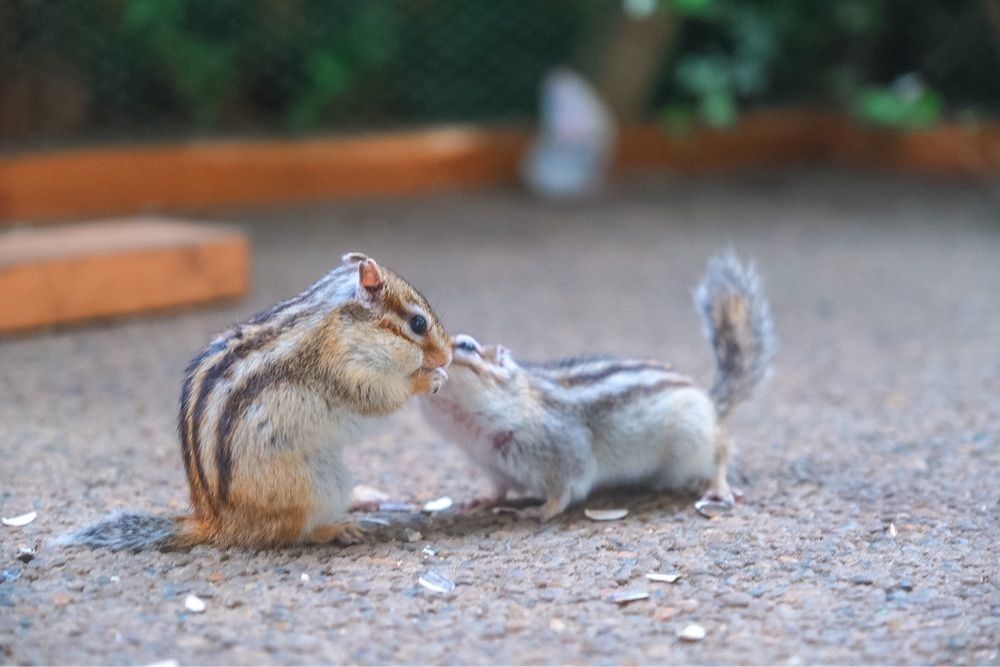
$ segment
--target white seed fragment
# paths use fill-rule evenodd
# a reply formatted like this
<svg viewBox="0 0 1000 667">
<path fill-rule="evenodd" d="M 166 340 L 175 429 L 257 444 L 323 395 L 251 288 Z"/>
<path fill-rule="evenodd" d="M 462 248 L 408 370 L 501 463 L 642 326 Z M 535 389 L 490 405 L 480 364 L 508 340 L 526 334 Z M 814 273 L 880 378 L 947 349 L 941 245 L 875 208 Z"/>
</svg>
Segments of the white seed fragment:
<svg viewBox="0 0 1000 667">
<path fill-rule="evenodd" d="M 427 590 L 438 593 L 447 593 L 453 591 L 455 587 L 455 583 L 445 576 L 435 571 L 428 571 L 418 577 L 418 583 Z"/>
<path fill-rule="evenodd" d="M 590 519 L 596 521 L 609 521 L 618 520 L 624 518 L 628 513 L 628 509 L 591 509 L 587 508 L 584 513 Z"/>
<path fill-rule="evenodd" d="M 114 575 L 113 575 L 109 578 L 111 582 L 116 582 L 114 583 L 120 582 L 120 576 Z"/>
<path fill-rule="evenodd" d="M 699 641 L 705 638 L 706 634 L 705 628 L 697 624 L 689 624 L 681 630 L 677 637 L 685 641 Z"/>
<path fill-rule="evenodd" d="M 310 580 L 310 575 L 306 573 L 302 573 L 300 576 L 300 581 L 304 583 L 309 582 Z"/>
<path fill-rule="evenodd" d="M 549 622 L 549 627 L 552 631 L 560 633 L 566 630 L 566 626 L 565 622 L 558 618 L 551 618 Z"/>
<path fill-rule="evenodd" d="M 895 538 L 897 534 L 897 530 L 893 522 L 890 522 L 887 530 L 889 537 L 894 538 Z"/>
<path fill-rule="evenodd" d="M 185 599 L 184 605 L 191 613 L 202 613 L 206 610 L 206 605 L 204 601 L 196 595 L 192 594 L 188 594 Z"/>
<path fill-rule="evenodd" d="M 24 514 L 12 517 L 6 517 L 2 518 L 3 525 L 11 527 L 22 527 L 27 525 L 36 519 L 37 515 L 36 511 L 32 511 Z"/>
<path fill-rule="evenodd" d="M 445 496 L 428 502 L 424 504 L 423 509 L 424 512 L 433 513 L 443 511 L 449 509 L 453 504 L 453 500 L 449 497 Z"/>
<path fill-rule="evenodd" d="M 623 606 L 633 602 L 650 598 L 649 593 L 642 591 L 628 590 L 614 593 L 609 597 L 609 601 Z"/>
<path fill-rule="evenodd" d="M 427 557 L 432 557 L 437 555 L 437 552 L 435 548 L 427 544 L 422 550 L 422 554 Z"/>
<path fill-rule="evenodd" d="M 650 581 L 668 583 L 674 583 L 681 577 L 681 573 L 648 573 L 644 576 Z"/>
</svg>

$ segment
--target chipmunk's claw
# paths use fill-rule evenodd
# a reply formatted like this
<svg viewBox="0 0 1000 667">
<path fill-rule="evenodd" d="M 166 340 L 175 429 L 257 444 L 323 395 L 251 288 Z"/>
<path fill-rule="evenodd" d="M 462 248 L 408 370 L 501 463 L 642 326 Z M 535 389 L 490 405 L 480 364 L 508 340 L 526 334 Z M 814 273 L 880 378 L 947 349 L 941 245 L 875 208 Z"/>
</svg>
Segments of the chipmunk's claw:
<svg viewBox="0 0 1000 667">
<path fill-rule="evenodd" d="M 434 394 L 438 393 L 448 379 L 448 374 L 444 368 L 439 367 L 430 372 L 430 393 Z"/>
<path fill-rule="evenodd" d="M 357 524 L 352 522 L 343 522 L 343 523 L 321 526 L 314 529 L 311 536 L 313 542 L 325 544 L 334 543 L 338 544 L 342 546 L 347 546 L 364 542 L 367 536 L 365 531 Z"/>
</svg>

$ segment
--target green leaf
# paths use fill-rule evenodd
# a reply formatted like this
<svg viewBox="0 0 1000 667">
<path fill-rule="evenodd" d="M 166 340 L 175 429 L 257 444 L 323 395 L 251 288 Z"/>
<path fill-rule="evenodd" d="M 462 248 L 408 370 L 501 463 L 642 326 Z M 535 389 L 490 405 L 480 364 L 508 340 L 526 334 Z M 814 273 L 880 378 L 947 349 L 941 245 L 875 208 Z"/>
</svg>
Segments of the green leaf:
<svg viewBox="0 0 1000 667">
<path fill-rule="evenodd" d="M 729 89 L 718 89 L 710 91 L 701 98 L 699 106 L 701 115 L 707 124 L 714 128 L 726 128 L 734 126 L 738 119 L 738 112 L 735 98 Z"/>
<path fill-rule="evenodd" d="M 675 12 L 683 16 L 703 16 L 711 11 L 714 7 L 714 0 L 669 0 L 669 7 Z"/>
<path fill-rule="evenodd" d="M 907 127 L 911 129 L 926 129 L 936 124 L 940 120 L 943 104 L 941 96 L 934 91 L 927 89 L 910 105 L 907 117 Z"/>
<path fill-rule="evenodd" d="M 663 125 L 668 135 L 678 138 L 686 138 L 691 136 L 694 132 L 695 120 L 695 111 L 691 105 L 675 103 L 666 106 L 663 111 L 662 116 Z"/>
</svg>

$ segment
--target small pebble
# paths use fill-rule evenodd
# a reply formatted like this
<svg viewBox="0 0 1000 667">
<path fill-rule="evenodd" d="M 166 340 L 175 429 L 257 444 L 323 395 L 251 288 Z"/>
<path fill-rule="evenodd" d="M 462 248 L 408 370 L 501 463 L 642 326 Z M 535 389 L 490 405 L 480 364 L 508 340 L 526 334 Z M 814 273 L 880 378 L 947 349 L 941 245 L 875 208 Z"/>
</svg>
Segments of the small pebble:
<svg viewBox="0 0 1000 667">
<path fill-rule="evenodd" d="M 420 540 L 424 537 L 421 532 L 413 529 L 407 529 L 405 534 L 407 542 L 415 542 Z"/>
<path fill-rule="evenodd" d="M 648 573 L 644 576 L 650 581 L 666 583 L 674 583 L 681 577 L 681 573 Z"/>
<path fill-rule="evenodd" d="M 624 518 L 628 513 L 628 509 L 591 509 L 587 508 L 584 512 L 586 517 L 595 521 L 609 521 L 618 520 Z"/>
<path fill-rule="evenodd" d="M 701 626 L 697 624 L 689 624 L 681 630 L 678 636 L 681 640 L 694 642 L 704 639 L 706 635 L 706 630 Z"/>
<path fill-rule="evenodd" d="M 22 546 L 18 548 L 16 555 L 16 559 L 24 563 L 28 563 L 32 561 L 35 557 L 36 553 L 35 549 L 26 546 Z"/>
</svg>

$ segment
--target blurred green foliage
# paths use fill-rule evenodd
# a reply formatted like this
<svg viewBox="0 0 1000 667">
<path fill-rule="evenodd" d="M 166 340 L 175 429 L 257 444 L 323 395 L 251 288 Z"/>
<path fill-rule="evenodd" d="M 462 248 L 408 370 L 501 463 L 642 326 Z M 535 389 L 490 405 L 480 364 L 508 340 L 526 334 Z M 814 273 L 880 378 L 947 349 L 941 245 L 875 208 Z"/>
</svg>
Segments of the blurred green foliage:
<svg viewBox="0 0 1000 667">
<path fill-rule="evenodd" d="M 838 105 L 864 123 L 888 129 L 913 130 L 931 126 L 950 110 L 960 115 L 1000 110 L 1000 26 L 990 27 L 985 4 L 996 0 L 661 0 L 662 9 L 683 18 L 668 75 L 657 95 L 667 131 L 684 134 L 697 120 L 719 129 L 735 124 L 740 106 L 757 102 Z"/>
<path fill-rule="evenodd" d="M 622 11 L 622 0 L 165 0 L 1 0 L 0 5 L 0 140 L 25 142 L 50 136 L 142 138 L 192 133 L 305 133 L 329 128 L 352 129 L 452 121 L 499 121 L 527 119 L 536 111 L 538 84 L 548 70 L 563 63 L 592 69 L 611 16 Z M 650 100 L 671 133 L 687 134 L 697 122 L 725 128 L 737 122 L 741 108 L 755 104 L 837 104 L 868 124 L 897 129 L 920 129 L 948 114 L 980 117 L 1000 112 L 1000 25 L 991 30 L 983 6 L 997 0 L 653 0 L 635 5 L 673 14 L 677 26 Z"/>
</svg>

